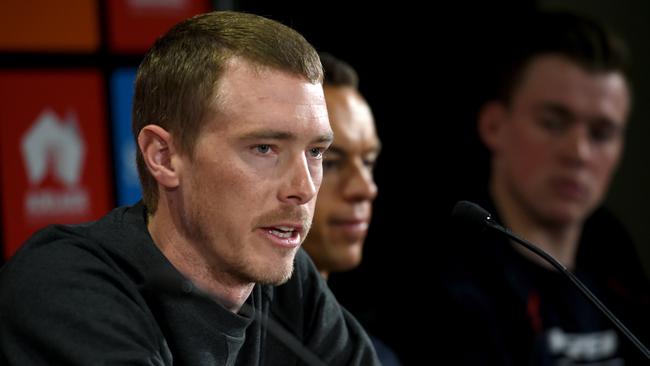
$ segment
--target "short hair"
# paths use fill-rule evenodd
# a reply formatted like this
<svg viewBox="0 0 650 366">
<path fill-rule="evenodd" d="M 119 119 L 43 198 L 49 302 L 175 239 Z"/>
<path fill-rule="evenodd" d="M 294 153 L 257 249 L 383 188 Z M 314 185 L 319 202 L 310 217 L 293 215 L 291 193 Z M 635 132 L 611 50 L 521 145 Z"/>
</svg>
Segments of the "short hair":
<svg viewBox="0 0 650 366">
<path fill-rule="evenodd" d="M 320 52 L 320 57 L 323 69 L 324 76 L 323 83 L 324 86 L 342 87 L 351 87 L 358 90 L 358 84 L 359 84 L 357 72 L 350 64 L 326 52 Z"/>
<path fill-rule="evenodd" d="M 240 57 L 254 65 L 283 71 L 303 77 L 311 83 L 322 83 L 323 73 L 317 52 L 301 35 L 292 29 L 275 21 L 257 15 L 227 11 L 218 11 L 195 16 L 176 25 L 156 41 L 139 66 L 136 78 L 132 115 L 132 131 L 136 140 L 141 129 L 148 124 L 156 124 L 170 132 L 177 142 L 180 151 L 193 156 L 195 142 L 207 118 L 218 112 L 218 103 L 213 103 L 218 91 L 219 81 L 229 60 L 235 57 Z M 155 213 L 159 195 L 157 183 L 147 169 L 141 151 L 137 149 L 136 161 L 142 186 L 144 203 L 150 213 Z"/>
<path fill-rule="evenodd" d="M 553 11 L 538 12 L 522 18 L 510 32 L 514 32 L 514 42 L 508 45 L 504 53 L 505 57 L 498 77 L 497 88 L 494 92 L 496 98 L 506 103 L 510 102 L 514 91 L 518 86 L 527 67 L 534 58 L 541 55 L 552 54 L 563 56 L 588 71 L 596 73 L 605 72 L 621 72 L 628 81 L 628 52 L 624 42 L 603 25 L 587 17 L 567 12 Z"/>
</svg>

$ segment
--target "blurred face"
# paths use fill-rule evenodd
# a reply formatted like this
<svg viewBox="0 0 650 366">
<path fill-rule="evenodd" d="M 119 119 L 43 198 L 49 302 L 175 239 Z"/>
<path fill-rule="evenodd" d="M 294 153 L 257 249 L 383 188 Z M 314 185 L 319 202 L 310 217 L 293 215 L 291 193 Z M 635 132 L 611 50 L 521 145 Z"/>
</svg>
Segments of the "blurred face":
<svg viewBox="0 0 650 366">
<path fill-rule="evenodd" d="M 292 273 L 294 257 L 309 229 L 313 214 L 316 194 L 322 182 L 322 154 L 330 144 L 332 136 L 321 84 L 314 85 L 299 77 L 275 70 L 254 68 L 245 61 L 234 59 L 227 68 L 220 82 L 217 100 L 220 112 L 203 128 L 197 141 L 193 157 L 183 157 L 180 188 L 182 199 L 180 215 L 186 234 L 215 271 L 226 273 L 225 277 L 240 281 L 276 284 L 285 282 Z"/>
<path fill-rule="evenodd" d="M 334 142 L 325 155 L 323 181 L 318 197 L 312 230 L 304 245 L 320 271 L 325 274 L 334 271 L 342 271 L 351 269 L 357 266 L 361 260 L 363 243 L 365 239 L 372 212 L 372 203 L 377 193 L 377 188 L 374 182 L 372 170 L 380 150 L 380 143 L 376 134 L 373 117 L 368 105 L 354 88 L 325 86 L 324 90 L 330 122 L 335 138 Z"/>
<path fill-rule="evenodd" d="M 493 179 L 510 202 L 520 208 L 519 212 L 530 213 L 535 221 L 561 225 L 582 222 L 603 199 L 614 171 L 619 161 L 624 143 L 624 130 L 629 107 L 629 97 L 626 83 L 622 75 L 616 72 L 590 73 L 562 56 L 547 55 L 538 57 L 529 64 L 519 86 L 514 92 L 511 104 L 504 112 L 503 117 L 496 128 L 489 147 L 493 150 Z"/>
</svg>

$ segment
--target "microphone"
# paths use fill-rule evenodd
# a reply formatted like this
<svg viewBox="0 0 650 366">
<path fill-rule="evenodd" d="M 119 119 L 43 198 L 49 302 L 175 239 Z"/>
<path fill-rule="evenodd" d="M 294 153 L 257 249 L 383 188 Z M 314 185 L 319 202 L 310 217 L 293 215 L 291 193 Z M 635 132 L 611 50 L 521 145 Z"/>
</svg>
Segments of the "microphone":
<svg viewBox="0 0 650 366">
<path fill-rule="evenodd" d="M 490 213 L 478 205 L 468 201 L 458 201 L 452 211 L 452 217 L 459 219 L 471 224 L 476 227 L 492 229 L 505 235 L 517 243 L 541 257 L 569 279 L 582 293 L 588 300 L 592 303 L 623 333 L 641 352 L 644 356 L 650 360 L 650 352 L 638 339 L 578 278 L 563 265 L 548 253 L 531 243 L 516 235 L 506 228 L 497 223 L 492 217 Z"/>
</svg>

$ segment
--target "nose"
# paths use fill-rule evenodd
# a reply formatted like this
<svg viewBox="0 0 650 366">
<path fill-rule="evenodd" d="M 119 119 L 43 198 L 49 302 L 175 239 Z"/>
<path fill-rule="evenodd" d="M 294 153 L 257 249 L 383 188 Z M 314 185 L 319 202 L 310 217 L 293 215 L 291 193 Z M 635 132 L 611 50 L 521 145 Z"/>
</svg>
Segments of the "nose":
<svg viewBox="0 0 650 366">
<path fill-rule="evenodd" d="M 363 161 L 358 161 L 351 165 L 349 176 L 344 180 L 342 189 L 343 195 L 346 200 L 354 202 L 365 201 L 371 201 L 375 199 L 378 193 L 378 189 L 373 177 L 372 170 L 364 165 Z"/>
<path fill-rule="evenodd" d="M 569 164 L 578 166 L 583 165 L 588 161 L 592 154 L 592 142 L 589 133 L 588 127 L 584 124 L 576 124 L 565 137 L 563 149 L 563 159 Z"/>
<path fill-rule="evenodd" d="M 293 205 L 301 205 L 310 201 L 316 196 L 320 182 L 322 178 L 322 172 L 316 172 L 311 170 L 306 156 L 302 155 L 301 157 L 297 157 L 291 161 L 287 169 L 286 180 L 279 193 L 279 197 L 280 201 Z"/>
</svg>

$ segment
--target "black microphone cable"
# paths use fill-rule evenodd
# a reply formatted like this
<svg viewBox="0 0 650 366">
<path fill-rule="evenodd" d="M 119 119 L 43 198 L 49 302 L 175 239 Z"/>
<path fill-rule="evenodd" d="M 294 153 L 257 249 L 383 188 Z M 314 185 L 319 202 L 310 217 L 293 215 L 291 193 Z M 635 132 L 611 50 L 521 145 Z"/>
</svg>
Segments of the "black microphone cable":
<svg viewBox="0 0 650 366">
<path fill-rule="evenodd" d="M 263 328 L 264 328 L 273 336 L 307 364 L 311 366 L 327 366 L 324 362 L 318 358 L 315 353 L 308 348 L 284 327 L 270 316 L 264 317 L 262 313 L 247 303 L 242 303 L 242 310 L 253 314 L 255 320 L 261 323 Z"/>
<path fill-rule="evenodd" d="M 503 234 L 510 238 L 530 251 L 541 257 L 549 263 L 561 273 L 565 275 L 582 293 L 588 299 L 641 351 L 644 356 L 650 360 L 650 351 L 643 344 L 584 284 L 571 272 L 563 265 L 552 256 L 538 247 L 513 233 L 508 229 L 498 224 L 491 216 L 491 214 L 477 204 L 467 201 L 459 201 L 455 206 L 452 212 L 453 217 L 460 218 L 482 227 L 486 226 Z"/>
</svg>

